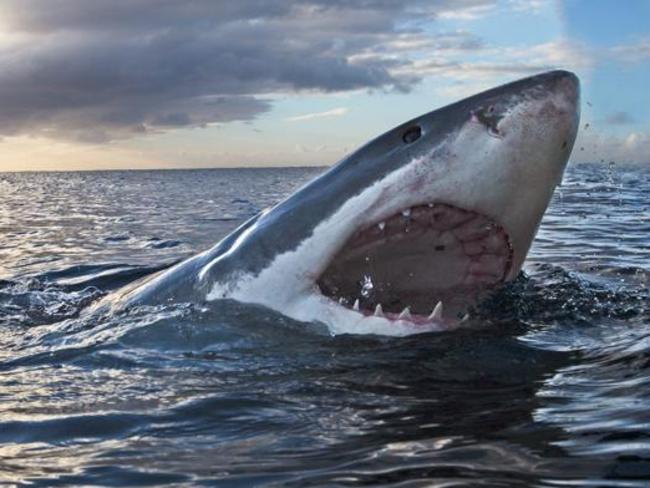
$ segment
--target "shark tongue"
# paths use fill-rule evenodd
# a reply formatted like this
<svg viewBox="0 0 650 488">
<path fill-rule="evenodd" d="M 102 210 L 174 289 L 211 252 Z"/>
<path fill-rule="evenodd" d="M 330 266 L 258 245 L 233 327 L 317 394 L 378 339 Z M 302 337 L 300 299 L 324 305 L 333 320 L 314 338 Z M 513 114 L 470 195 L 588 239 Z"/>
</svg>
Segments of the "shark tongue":
<svg viewBox="0 0 650 488">
<path fill-rule="evenodd" d="M 481 214 L 442 203 L 432 203 L 405 209 L 390 218 L 359 230 L 342 248 L 318 280 L 318 285 L 325 295 L 347 304 L 358 303 L 359 309 L 374 312 L 378 304 L 386 314 L 399 313 L 407 307 L 415 315 L 429 316 L 432 305 L 442 300 L 451 313 L 461 313 L 496 285 L 504 281 L 511 267 L 512 249 L 506 232 L 497 222 Z"/>
</svg>

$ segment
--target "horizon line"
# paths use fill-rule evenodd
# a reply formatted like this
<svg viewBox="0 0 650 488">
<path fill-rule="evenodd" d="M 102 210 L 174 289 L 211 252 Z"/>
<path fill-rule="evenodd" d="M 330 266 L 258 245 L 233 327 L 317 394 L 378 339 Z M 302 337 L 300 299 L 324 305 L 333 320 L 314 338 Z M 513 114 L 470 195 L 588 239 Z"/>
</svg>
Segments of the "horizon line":
<svg viewBox="0 0 650 488">
<path fill-rule="evenodd" d="M 339 162 L 331 164 L 319 164 L 315 165 L 309 164 L 259 165 L 253 165 L 233 166 L 229 165 L 221 166 L 161 167 L 143 168 L 100 168 L 84 169 L 80 168 L 74 169 L 26 169 L 0 170 L 0 174 L 27 173 L 80 173 L 103 172 L 134 172 L 157 171 L 182 171 L 215 170 L 248 169 L 254 170 L 269 169 L 325 169 L 335 166 Z M 606 165 L 611 164 L 612 161 L 569 161 L 567 167 L 571 165 L 584 165 L 589 164 Z M 613 161 L 618 166 L 650 166 L 650 162 Z"/>
</svg>

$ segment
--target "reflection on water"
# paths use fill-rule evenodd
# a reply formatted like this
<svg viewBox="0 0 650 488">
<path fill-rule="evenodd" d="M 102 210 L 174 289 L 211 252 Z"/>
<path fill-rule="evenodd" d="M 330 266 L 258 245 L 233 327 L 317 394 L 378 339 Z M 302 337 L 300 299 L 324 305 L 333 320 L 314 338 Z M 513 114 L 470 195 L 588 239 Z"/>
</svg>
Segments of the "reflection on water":
<svg viewBox="0 0 650 488">
<path fill-rule="evenodd" d="M 80 311 L 110 291 L 213 244 L 236 225 L 316 174 L 316 169 L 176 171 L 47 174 L 0 174 L 0 465 L 0 481 L 46 486 L 83 485 L 197 484 L 307 486 L 326 485 L 481 486 L 646 486 L 650 470 L 650 318 L 648 282 L 650 255 L 650 170 L 582 165 L 571 168 L 544 221 L 526 267 L 526 274 L 482 306 L 471 330 L 398 339 L 364 336 L 330 337 L 319 328 L 296 323 L 267 310 L 224 300 L 208 310 L 189 303 L 139 308 L 118 316 L 80 316 Z"/>
</svg>

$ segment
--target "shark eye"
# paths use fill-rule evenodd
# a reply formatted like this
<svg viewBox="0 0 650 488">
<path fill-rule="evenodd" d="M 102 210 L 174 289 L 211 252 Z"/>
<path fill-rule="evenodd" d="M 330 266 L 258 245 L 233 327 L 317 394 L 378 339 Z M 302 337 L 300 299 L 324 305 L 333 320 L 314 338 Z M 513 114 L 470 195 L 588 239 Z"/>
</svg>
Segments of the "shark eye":
<svg viewBox="0 0 650 488">
<path fill-rule="evenodd" d="M 422 134 L 421 128 L 418 126 L 415 126 L 408 128 L 404 133 L 402 138 L 405 143 L 409 144 L 414 142 L 421 137 L 421 132 Z"/>
</svg>

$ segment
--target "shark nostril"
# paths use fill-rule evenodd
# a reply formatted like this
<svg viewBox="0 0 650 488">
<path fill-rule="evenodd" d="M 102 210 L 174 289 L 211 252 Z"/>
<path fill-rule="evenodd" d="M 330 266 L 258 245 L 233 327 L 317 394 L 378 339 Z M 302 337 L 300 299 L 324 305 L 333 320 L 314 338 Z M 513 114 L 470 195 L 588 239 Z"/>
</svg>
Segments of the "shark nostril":
<svg viewBox="0 0 650 488">
<path fill-rule="evenodd" d="M 413 126 L 406 130 L 406 132 L 404 133 L 402 138 L 405 143 L 409 144 L 414 142 L 421 137 L 422 129 L 418 126 Z"/>
</svg>

